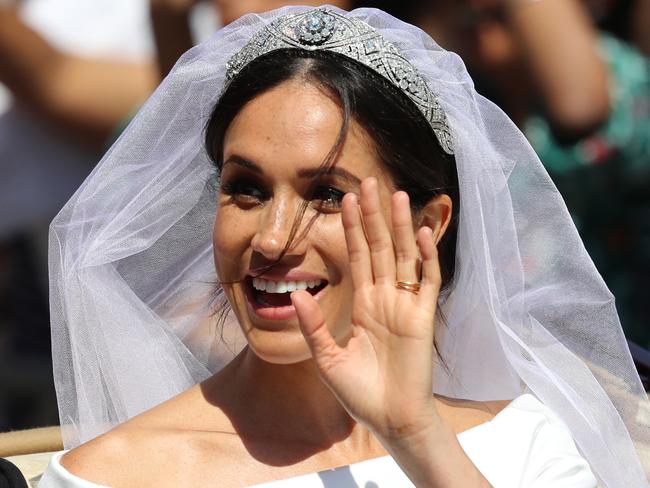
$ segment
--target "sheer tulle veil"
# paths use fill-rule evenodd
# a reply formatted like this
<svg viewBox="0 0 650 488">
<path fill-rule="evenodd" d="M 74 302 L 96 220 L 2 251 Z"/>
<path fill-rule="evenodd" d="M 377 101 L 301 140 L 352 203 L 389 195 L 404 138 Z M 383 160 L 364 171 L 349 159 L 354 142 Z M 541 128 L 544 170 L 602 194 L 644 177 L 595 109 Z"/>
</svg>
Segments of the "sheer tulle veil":
<svg viewBox="0 0 650 488">
<path fill-rule="evenodd" d="M 227 363 L 246 343 L 232 316 L 219 328 L 214 310 L 214 293 L 219 293 L 212 255 L 212 228 L 217 177 L 203 147 L 204 127 L 224 85 L 226 63 L 259 29 L 281 16 L 305 11 L 307 7 L 291 7 L 260 15 L 248 15 L 217 32 L 211 39 L 187 52 L 52 223 L 50 235 L 50 286 L 54 372 L 66 448 L 73 447 L 199 382 Z M 500 109 L 477 93 L 460 57 L 441 48 L 422 31 L 375 9 L 360 9 L 347 13 L 330 7 L 344 15 L 363 20 L 392 42 L 421 73 L 447 114 L 457 162 L 461 198 L 455 278 L 447 294 L 439 300 L 447 325 L 437 327 L 439 350 L 448 367 L 435 366 L 434 391 L 448 396 L 481 400 L 508 399 L 529 390 L 563 419 L 603 486 L 629 488 L 648 486 L 639 454 L 650 455 L 650 407 L 630 357 L 612 297 L 587 255 L 562 199 L 523 135 Z"/>
</svg>

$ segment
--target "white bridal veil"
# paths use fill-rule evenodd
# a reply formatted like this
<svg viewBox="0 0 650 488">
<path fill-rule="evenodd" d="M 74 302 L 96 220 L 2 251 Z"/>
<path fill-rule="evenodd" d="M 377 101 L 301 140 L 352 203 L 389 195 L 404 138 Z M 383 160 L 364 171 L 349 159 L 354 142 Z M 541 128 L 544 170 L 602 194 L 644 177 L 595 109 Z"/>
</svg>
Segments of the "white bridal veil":
<svg viewBox="0 0 650 488">
<path fill-rule="evenodd" d="M 65 444 L 68 449 L 200 382 L 229 361 L 245 344 L 232 317 L 219 329 L 213 307 L 218 286 L 212 258 L 211 232 L 215 209 L 216 175 L 203 147 L 204 127 L 224 85 L 226 62 L 261 28 L 281 16 L 307 10 L 300 6 L 243 18 L 217 32 L 211 39 L 187 52 L 53 222 L 50 237 L 50 277 L 54 371 Z M 344 15 L 364 20 L 392 42 L 419 71 L 445 110 L 453 139 L 461 195 L 455 279 L 441 305 L 448 324 L 436 326 L 441 352 L 449 369 L 435 367 L 434 391 L 450 396 L 482 400 L 513 398 L 528 389 L 558 414 L 569 427 L 579 448 L 604 486 L 630 488 L 648 486 L 638 454 L 650 445 L 650 406 L 635 371 L 616 313 L 614 300 L 588 257 L 560 196 L 524 136 L 501 110 L 477 93 L 460 57 L 444 50 L 420 30 L 377 10 L 359 9 Z"/>
</svg>

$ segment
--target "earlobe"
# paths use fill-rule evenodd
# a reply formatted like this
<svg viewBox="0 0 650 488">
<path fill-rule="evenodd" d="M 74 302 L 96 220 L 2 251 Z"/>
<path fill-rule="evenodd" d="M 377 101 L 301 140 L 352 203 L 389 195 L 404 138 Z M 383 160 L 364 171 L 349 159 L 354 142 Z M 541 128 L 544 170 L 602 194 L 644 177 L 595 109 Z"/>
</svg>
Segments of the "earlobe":
<svg viewBox="0 0 650 488">
<path fill-rule="evenodd" d="M 431 228 L 433 232 L 434 243 L 437 245 L 445 233 L 451 220 L 453 203 L 450 197 L 445 194 L 434 196 L 421 211 L 421 219 L 420 226 L 427 226 Z"/>
</svg>

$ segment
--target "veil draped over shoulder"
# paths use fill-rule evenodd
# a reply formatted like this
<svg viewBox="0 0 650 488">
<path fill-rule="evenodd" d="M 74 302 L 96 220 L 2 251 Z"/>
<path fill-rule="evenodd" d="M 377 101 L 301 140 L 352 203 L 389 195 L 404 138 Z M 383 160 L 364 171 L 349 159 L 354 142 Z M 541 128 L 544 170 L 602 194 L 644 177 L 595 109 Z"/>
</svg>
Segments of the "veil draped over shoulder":
<svg viewBox="0 0 650 488">
<path fill-rule="evenodd" d="M 218 182 L 203 145 L 204 127 L 224 86 L 227 61 L 261 28 L 283 15 L 305 11 L 307 7 L 291 7 L 260 15 L 248 15 L 217 32 L 211 39 L 187 52 L 53 222 L 50 233 L 50 277 L 54 371 L 65 446 L 71 448 L 202 381 L 229 361 L 246 344 L 233 317 L 228 317 L 223 327 L 217 327 L 213 304 L 219 292 L 213 260 L 211 235 Z M 447 293 L 439 301 L 447 323 L 436 328 L 440 354 L 447 364 L 434 367 L 434 391 L 448 396 L 481 400 L 508 399 L 530 390 L 568 425 L 581 451 L 604 486 L 627 488 L 648 486 L 639 454 L 650 455 L 650 406 L 635 370 L 618 319 L 613 298 L 589 258 L 559 194 L 525 137 L 499 108 L 477 93 L 460 57 L 441 48 L 422 31 L 375 9 L 360 9 L 347 13 L 331 7 L 341 14 L 363 20 L 393 44 L 417 68 L 444 109 L 451 130 L 460 186 L 460 207 L 455 278 Z"/>
</svg>

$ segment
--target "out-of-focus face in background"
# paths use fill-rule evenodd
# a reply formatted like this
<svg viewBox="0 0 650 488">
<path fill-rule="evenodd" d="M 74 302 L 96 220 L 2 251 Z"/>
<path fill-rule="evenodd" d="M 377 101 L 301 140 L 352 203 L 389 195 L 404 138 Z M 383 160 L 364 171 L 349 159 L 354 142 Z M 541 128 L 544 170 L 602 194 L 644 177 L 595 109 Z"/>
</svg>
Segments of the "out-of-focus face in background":
<svg viewBox="0 0 650 488">
<path fill-rule="evenodd" d="M 468 65 L 484 73 L 510 71 L 518 66 L 520 57 L 516 42 L 506 23 L 503 15 L 502 0 L 437 0 L 431 4 L 430 14 L 426 20 L 428 30 L 443 47 L 458 52 Z"/>
</svg>

